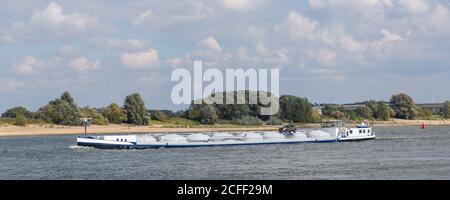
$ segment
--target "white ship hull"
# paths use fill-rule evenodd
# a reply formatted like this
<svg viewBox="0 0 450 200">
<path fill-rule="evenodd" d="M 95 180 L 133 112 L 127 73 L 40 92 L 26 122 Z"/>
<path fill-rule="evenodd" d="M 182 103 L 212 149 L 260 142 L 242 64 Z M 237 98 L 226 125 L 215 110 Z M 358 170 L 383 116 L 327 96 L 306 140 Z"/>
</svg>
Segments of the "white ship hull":
<svg viewBox="0 0 450 200">
<path fill-rule="evenodd" d="M 298 132 L 293 135 L 289 136 L 282 135 L 277 132 L 262 132 L 230 133 L 220 133 L 190 134 L 180 135 L 176 134 L 122 135 L 99 136 L 81 137 L 77 137 L 77 145 L 81 146 L 111 149 L 135 149 L 158 148 L 172 148 L 195 147 L 229 146 L 246 145 L 288 144 L 307 143 L 334 142 L 364 140 L 375 139 L 375 135 L 371 133 L 367 135 L 343 135 L 340 133 L 333 133 L 333 131 L 313 130 L 306 132 Z M 194 141 L 188 139 L 192 137 Z"/>
<path fill-rule="evenodd" d="M 274 140 L 252 141 L 228 141 L 206 142 L 157 142 L 149 144 L 137 144 L 133 142 L 125 142 L 107 141 L 99 139 L 87 138 L 77 138 L 77 146 L 83 146 L 101 148 L 126 149 L 134 149 L 157 148 L 171 148 L 194 147 L 200 147 L 223 146 L 251 145 L 278 144 L 293 144 L 300 143 L 323 142 L 337 142 L 337 140 L 332 138 L 316 139 L 288 139 Z"/>
</svg>

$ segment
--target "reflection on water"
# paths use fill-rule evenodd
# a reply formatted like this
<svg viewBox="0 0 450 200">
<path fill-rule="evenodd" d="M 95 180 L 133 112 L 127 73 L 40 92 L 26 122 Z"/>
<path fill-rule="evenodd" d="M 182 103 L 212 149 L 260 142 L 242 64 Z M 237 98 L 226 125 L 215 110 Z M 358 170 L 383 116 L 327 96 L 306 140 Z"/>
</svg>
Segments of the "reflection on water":
<svg viewBox="0 0 450 200">
<path fill-rule="evenodd" d="M 418 127 L 374 127 L 378 138 L 370 141 L 338 143 L 317 143 L 244 146 L 187 148 L 175 149 L 117 150 L 102 150 L 93 148 L 79 147 L 75 144 L 76 136 L 0 137 L 0 179 L 450 179 L 450 126 L 436 126 L 423 130 Z"/>
</svg>

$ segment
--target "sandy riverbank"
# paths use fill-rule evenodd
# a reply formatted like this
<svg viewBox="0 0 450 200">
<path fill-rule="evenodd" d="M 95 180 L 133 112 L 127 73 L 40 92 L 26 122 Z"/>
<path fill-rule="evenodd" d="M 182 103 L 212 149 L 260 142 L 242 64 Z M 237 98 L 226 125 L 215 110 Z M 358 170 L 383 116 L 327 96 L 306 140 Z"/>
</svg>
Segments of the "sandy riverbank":
<svg viewBox="0 0 450 200">
<path fill-rule="evenodd" d="M 272 126 L 250 127 L 211 127 L 213 126 L 188 128 L 182 127 L 170 127 L 140 126 L 118 125 L 109 125 L 103 126 L 97 125 L 93 125 L 88 128 L 88 133 L 102 134 L 109 133 L 170 133 L 193 132 L 202 132 L 225 131 L 234 131 L 257 130 L 277 130 L 279 126 Z M 54 126 L 54 127 L 34 125 L 30 125 L 23 127 L 9 125 L 6 127 L 0 127 L 0 136 L 20 136 L 43 135 L 52 135 L 75 134 L 84 134 L 84 127 L 80 126 Z"/>
<path fill-rule="evenodd" d="M 231 131 L 277 130 L 280 126 L 270 126 L 248 127 L 236 127 L 224 125 L 210 126 L 201 126 L 189 128 L 181 127 L 146 126 L 115 125 L 107 125 L 103 126 L 97 125 L 93 125 L 88 128 L 88 133 L 104 134 L 107 133 L 170 133 L 193 132 Z M 54 126 L 52 127 L 48 125 L 29 125 L 24 127 L 9 125 L 0 127 L 0 136 L 20 136 L 43 135 L 79 134 L 84 134 L 84 128 L 80 126 Z M 419 126 L 423 123 L 425 123 L 429 126 L 438 125 L 450 125 L 450 120 L 410 120 L 392 119 L 394 120 L 383 122 L 379 121 L 373 122 L 374 126 Z M 319 127 L 321 124 L 302 124 L 297 127 L 304 128 L 312 128 Z"/>
</svg>

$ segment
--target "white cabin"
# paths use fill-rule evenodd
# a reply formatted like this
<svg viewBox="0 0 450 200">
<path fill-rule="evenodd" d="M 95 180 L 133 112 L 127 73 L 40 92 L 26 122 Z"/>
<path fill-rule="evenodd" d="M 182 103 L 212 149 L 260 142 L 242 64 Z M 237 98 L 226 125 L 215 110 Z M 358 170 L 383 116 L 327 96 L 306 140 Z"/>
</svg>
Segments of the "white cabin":
<svg viewBox="0 0 450 200">
<path fill-rule="evenodd" d="M 354 127 L 348 128 L 345 127 L 345 122 L 341 120 L 330 120 L 328 121 L 322 121 L 321 124 L 321 128 L 322 130 L 330 133 L 331 134 L 335 134 L 337 138 L 341 141 L 358 140 L 373 139 L 375 138 L 375 134 L 372 129 L 372 126 L 367 125 L 363 123 Z"/>
</svg>

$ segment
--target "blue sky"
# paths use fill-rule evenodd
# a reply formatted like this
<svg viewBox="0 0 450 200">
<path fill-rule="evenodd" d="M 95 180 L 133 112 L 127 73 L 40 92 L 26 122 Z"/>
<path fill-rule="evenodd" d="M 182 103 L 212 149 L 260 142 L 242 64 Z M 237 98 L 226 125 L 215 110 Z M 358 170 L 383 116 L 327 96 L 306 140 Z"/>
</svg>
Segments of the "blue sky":
<svg viewBox="0 0 450 200">
<path fill-rule="evenodd" d="M 326 102 L 345 103 L 371 99 L 386 100 L 394 93 L 407 92 L 418 102 L 439 102 L 450 99 L 450 1 L 400 0 L 329 0 L 289 1 L 254 0 L 240 0 L 132 1 L 88 1 L 0 0 L 0 112 L 14 106 L 22 105 L 31 110 L 36 110 L 65 91 L 70 91 L 80 106 L 102 107 L 112 102 L 122 104 L 124 97 L 133 92 L 141 93 L 148 107 L 155 109 L 179 109 L 185 107 L 173 105 L 170 99 L 170 91 L 176 83 L 170 81 L 171 72 L 177 68 L 192 68 L 193 59 L 202 59 L 206 68 L 226 68 L 273 67 L 280 68 L 280 93 L 307 97 L 313 102 Z"/>
</svg>

